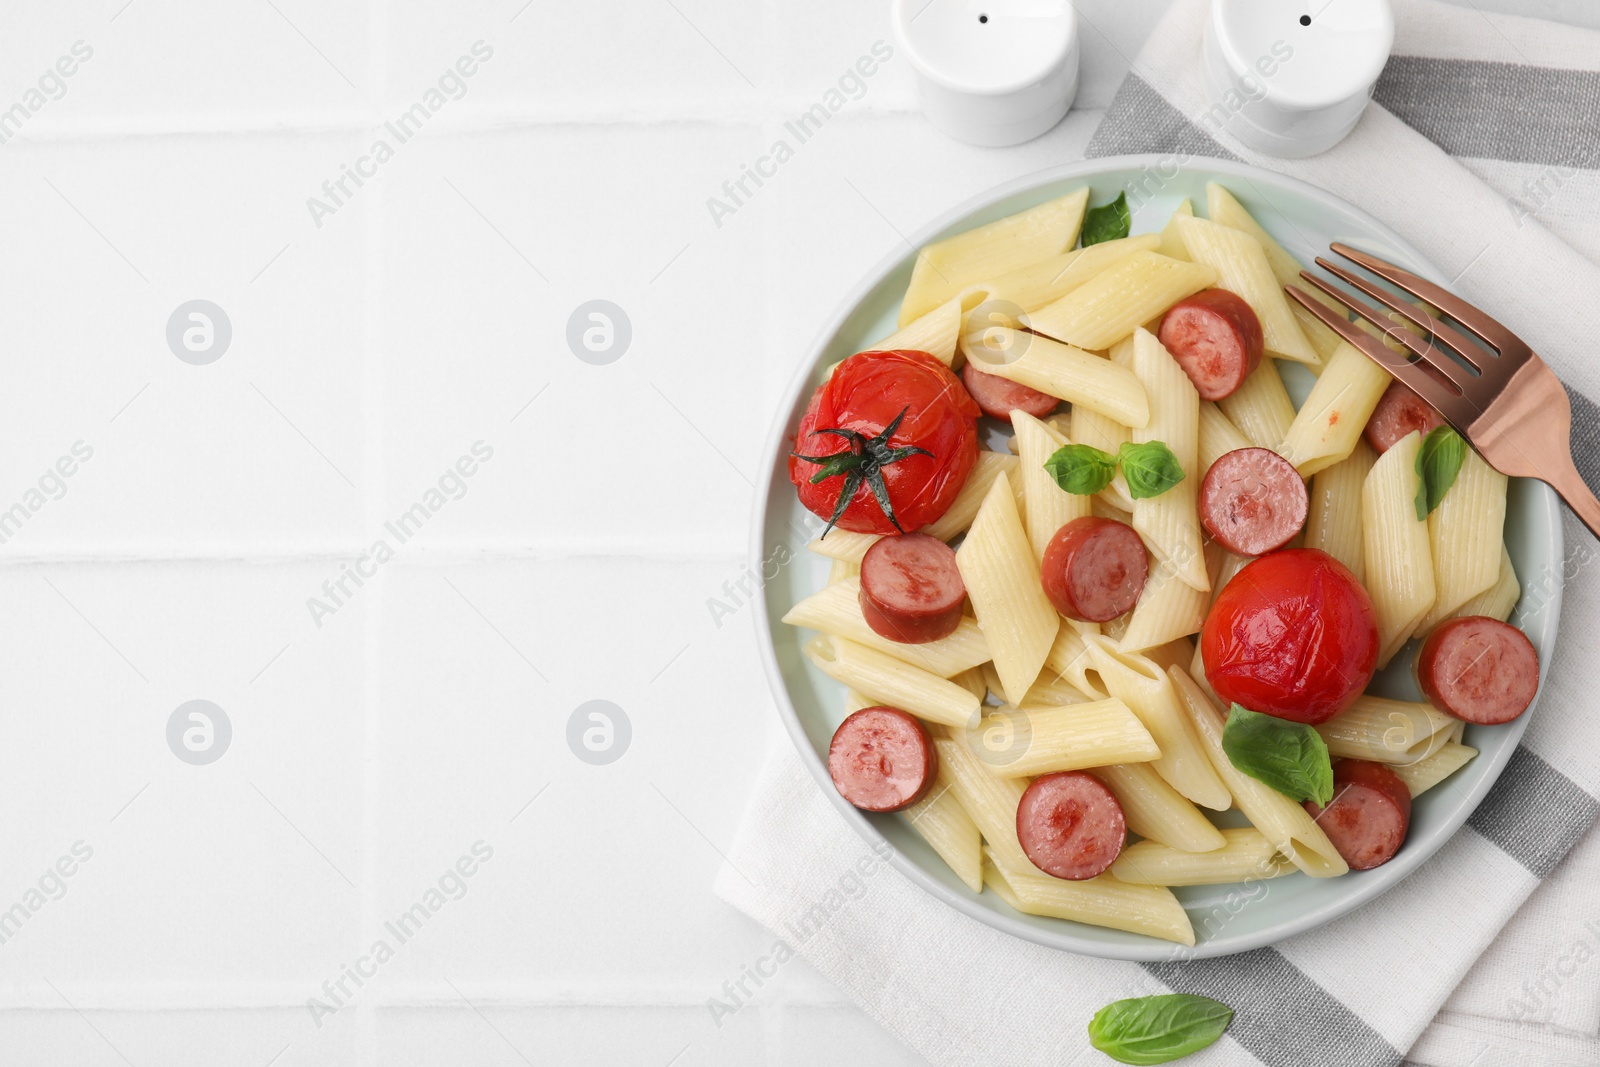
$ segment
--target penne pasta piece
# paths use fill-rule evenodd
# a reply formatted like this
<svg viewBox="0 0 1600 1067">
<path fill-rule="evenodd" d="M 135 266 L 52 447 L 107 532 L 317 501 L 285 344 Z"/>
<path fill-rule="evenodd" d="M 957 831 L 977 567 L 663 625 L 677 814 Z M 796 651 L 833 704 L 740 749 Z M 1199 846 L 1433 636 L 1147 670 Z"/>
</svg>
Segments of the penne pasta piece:
<svg viewBox="0 0 1600 1067">
<path fill-rule="evenodd" d="M 1495 584 L 1487 590 L 1463 604 L 1456 612 L 1456 616 L 1482 615 L 1502 621 L 1507 621 L 1521 598 L 1521 587 L 1508 552 L 1502 544 L 1499 572 Z"/>
<path fill-rule="evenodd" d="M 1331 877 L 1345 874 L 1349 868 L 1327 836 L 1301 805 L 1233 767 L 1222 747 L 1223 716 L 1207 694 L 1181 668 L 1173 668 L 1169 674 L 1188 717 L 1194 725 L 1211 760 L 1231 791 L 1234 803 L 1250 822 L 1286 858 L 1303 872 L 1314 877 Z"/>
<path fill-rule="evenodd" d="M 1500 577 L 1508 478 L 1490 466 L 1469 446 L 1455 481 L 1427 519 L 1436 590 L 1434 605 L 1418 625 L 1418 632 L 1426 632 L 1470 600 L 1496 585 Z"/>
<path fill-rule="evenodd" d="M 1166 887 L 1129 885 L 1108 874 L 1081 881 L 1066 881 L 1036 871 L 1031 874 L 1000 867 L 991 857 L 984 867 L 984 881 L 1010 906 L 1023 913 L 1054 917 L 1156 937 L 1192 947 L 1195 942 L 1192 924 L 1176 897 Z"/>
<path fill-rule="evenodd" d="M 1143 838 L 1186 852 L 1203 852 L 1223 847 L 1223 835 L 1197 807 L 1171 787 L 1147 762 L 1100 767 L 1093 772 L 1113 791 L 1122 806 L 1129 830 Z"/>
<path fill-rule="evenodd" d="M 906 349 L 926 352 L 948 365 L 953 364 L 959 338 L 966 315 L 992 297 L 985 287 L 969 286 L 911 322 L 904 324 L 893 333 L 870 346 L 867 351 L 885 351 Z"/>
<path fill-rule="evenodd" d="M 1202 648 L 1197 641 L 1193 659 L 1188 669 L 1191 681 L 1214 703 L 1220 705 L 1221 701 L 1210 686 L 1206 676 Z M 1169 677 L 1172 670 L 1168 667 Z"/>
<path fill-rule="evenodd" d="M 1113 699 L 1053 707 L 996 708 L 964 737 L 991 773 L 1008 778 L 1028 777 L 1113 764 L 1130 764 L 1150 761 L 1160 754 L 1155 742 L 1141 722 L 1121 700 Z"/>
<path fill-rule="evenodd" d="M 1179 578 L 1165 561 L 1153 565 L 1136 605 L 1126 617 L 1126 627 L 1117 639 L 1119 649 L 1125 652 L 1146 652 L 1199 631 L 1213 596 L 1211 592 L 1198 589 Z"/>
<path fill-rule="evenodd" d="M 827 582 L 830 586 L 851 578 L 859 578 L 860 570 L 860 563 L 836 559 L 831 561 Z"/>
<path fill-rule="evenodd" d="M 1135 251 L 1154 250 L 1161 240 L 1155 234 L 1145 234 L 1103 242 L 1016 269 L 989 279 L 983 286 L 993 301 L 1024 311 L 1032 311 L 1056 300 Z"/>
<path fill-rule="evenodd" d="M 1067 442 L 1045 423 L 1022 411 L 1015 411 L 1011 415 L 1020 467 L 1018 478 L 1023 492 L 1025 525 L 1036 563 L 1042 563 L 1045 548 L 1065 523 L 1091 515 L 1090 496 L 1066 493 L 1045 467 L 1045 461 Z"/>
<path fill-rule="evenodd" d="M 1297 413 L 1278 450 L 1306 478 L 1349 457 L 1361 439 L 1364 428 L 1380 398 L 1393 380 L 1386 370 L 1351 344 L 1343 343 L 1332 354 L 1316 384 Z"/>
<path fill-rule="evenodd" d="M 1079 405 L 1073 405 L 1070 415 L 1070 430 L 1065 436 L 1074 443 L 1090 445 L 1113 456 L 1117 455 L 1122 444 L 1131 440 L 1131 429 L 1118 421 Z M 1097 496 L 1131 515 L 1133 502 L 1124 477 L 1119 470 L 1108 487 Z"/>
<path fill-rule="evenodd" d="M 1060 618 L 1044 593 L 1039 574 L 1008 479 L 1002 472 L 986 498 L 956 554 L 956 562 L 986 641 L 1008 703 L 1019 703 L 1040 674 L 1057 634 Z"/>
<path fill-rule="evenodd" d="M 949 300 L 967 286 L 1064 253 L 1076 244 L 1090 193 L 1087 187 L 1024 211 L 929 244 L 919 250 L 899 314 L 898 324 L 903 327 Z"/>
<path fill-rule="evenodd" d="M 1233 394 L 1217 402 L 1220 409 L 1253 446 L 1278 450 L 1293 423 L 1296 413 L 1273 360 L 1264 358 L 1258 367 Z"/>
<path fill-rule="evenodd" d="M 1140 655 L 1119 652 L 1110 638 L 1092 635 L 1084 639 L 1095 670 L 1108 692 L 1123 701 L 1142 721 L 1158 745 L 1161 755 L 1150 764 L 1177 792 L 1197 804 L 1215 810 L 1226 810 L 1231 803 L 1228 789 L 1203 748 L 1194 727 L 1180 707 L 1170 681 L 1160 667 Z"/>
<path fill-rule="evenodd" d="M 879 702 L 852 689 L 846 689 L 844 705 L 846 716 L 860 710 L 871 707 L 879 706 Z"/>
<path fill-rule="evenodd" d="M 1097 699 L 1102 699 L 1109 695 L 1095 670 L 1095 659 L 1090 655 L 1087 642 L 1088 636 L 1074 627 L 1067 621 L 1063 621 L 1046 660 L 1046 671 L 1043 677 L 1065 681 L 1080 691 Z"/>
<path fill-rule="evenodd" d="M 1127 884 L 1178 886 L 1222 884 L 1276 878 L 1293 872 L 1297 869 L 1279 854 L 1273 844 L 1253 827 L 1223 829 L 1220 834 L 1226 839 L 1220 848 L 1204 852 L 1181 851 L 1155 841 L 1143 841 L 1127 846 L 1112 866 L 1110 873 Z"/>
<path fill-rule="evenodd" d="M 988 664 L 978 667 L 970 668 L 951 677 L 950 680 L 971 692 L 981 703 L 985 701 L 989 692 L 984 669 Z"/>
<path fill-rule="evenodd" d="M 942 775 L 946 775 L 957 800 L 979 829 L 993 855 L 1009 870 L 1036 870 L 1023 852 L 1016 831 L 1017 810 L 1027 783 L 1021 779 L 1002 778 L 988 772 L 980 760 L 961 739 L 939 739 L 935 741 Z"/>
<path fill-rule="evenodd" d="M 1217 272 L 1209 266 L 1173 259 L 1148 251 L 1139 251 L 1119 260 L 1106 270 L 1053 303 L 1028 314 L 1026 323 L 1030 329 L 1082 349 L 1103 350 L 1132 333 L 1134 329 L 1163 314 L 1172 304 L 1217 282 Z"/>
<path fill-rule="evenodd" d="M 811 663 L 826 674 L 875 703 L 900 709 L 932 722 L 963 727 L 979 722 L 980 701 L 960 685 L 865 646 L 837 637 L 820 635 L 805 643 L 804 651 Z"/>
<path fill-rule="evenodd" d="M 948 678 L 988 661 L 991 657 L 987 641 L 974 619 L 964 618 L 954 633 L 936 641 L 917 644 L 906 644 L 883 638 L 868 626 L 861 612 L 859 600 L 859 579 L 847 579 L 812 594 L 791 608 L 782 618 L 785 623 L 848 639 L 944 678 Z"/>
<path fill-rule="evenodd" d="M 1248 233 L 1260 243 L 1274 277 L 1281 286 L 1292 286 L 1308 294 L 1346 318 L 1347 311 L 1331 297 L 1300 279 L 1302 265 L 1262 228 L 1225 187 L 1215 183 L 1207 183 L 1207 214 L 1213 222 Z M 1291 299 L 1287 303 L 1308 341 L 1324 363 L 1343 339 L 1335 332 Z"/>
<path fill-rule="evenodd" d="M 1449 740 L 1456 721 L 1425 702 L 1410 702 L 1362 695 L 1350 708 L 1315 728 L 1322 737 L 1334 758 L 1352 758 L 1392 764 L 1413 763 L 1431 756 Z"/>
<path fill-rule="evenodd" d="M 1132 427 L 1144 426 L 1150 415 L 1144 387 L 1133 372 L 1093 353 L 1037 335 L 1000 325 L 967 334 L 960 342 L 962 352 L 982 370 L 1098 412 Z"/>
<path fill-rule="evenodd" d="M 1052 672 L 1046 670 L 1024 698 L 1023 706 L 1057 706 L 1089 703 L 1099 699 L 1084 693 L 1064 678 L 1051 677 Z"/>
<path fill-rule="evenodd" d="M 1020 462 L 1016 456 L 990 451 L 980 451 L 975 465 L 949 508 L 943 516 L 920 531 L 948 542 L 969 528 L 989 490 L 1003 472 L 1011 477 L 1019 511 L 1025 507 L 1020 491 L 1020 479 L 1016 478 Z"/>
<path fill-rule="evenodd" d="M 880 535 L 859 533 L 833 528 L 823 537 L 810 541 L 807 546 L 808 550 L 831 559 L 859 564 L 869 547 L 879 539 Z"/>
<path fill-rule="evenodd" d="M 1364 582 L 1363 507 L 1363 486 L 1378 456 L 1365 439 L 1358 439 L 1350 455 L 1340 462 L 1319 470 L 1311 480 L 1308 516 L 1304 532 L 1304 547 L 1321 549 L 1348 567 L 1359 582 Z"/>
<path fill-rule="evenodd" d="M 1402 780 L 1415 798 L 1438 784 L 1461 768 L 1478 754 L 1478 750 L 1451 740 L 1442 746 L 1433 755 L 1414 763 L 1390 766 Z"/>
<path fill-rule="evenodd" d="M 1217 285 L 1238 295 L 1255 311 L 1261 324 L 1266 352 L 1270 355 L 1305 364 L 1319 364 L 1318 356 L 1298 326 L 1277 278 L 1273 273 L 1262 245 L 1253 235 L 1204 219 L 1179 216 L 1175 223 L 1192 260 L 1213 267 L 1217 276 Z"/>
<path fill-rule="evenodd" d="M 1134 500 L 1133 527 L 1145 540 L 1149 548 L 1175 577 L 1199 591 L 1209 590 L 1197 510 L 1198 491 L 1202 473 L 1198 468 L 1199 397 L 1187 375 L 1152 333 L 1140 328 L 1134 332 L 1133 369 L 1146 388 L 1150 415 L 1147 425 L 1132 429 L 1134 443 L 1164 442 L 1176 458 L 1185 476 L 1179 483 L 1158 496 Z M 1145 640 L 1145 646 L 1162 643 L 1183 634 L 1170 632 Z"/>
<path fill-rule="evenodd" d="M 1190 256 L 1174 221 L 1181 216 L 1192 217 L 1194 213 L 1191 199 L 1185 198 L 1179 205 L 1160 232 L 1159 245 L 1156 250 L 1161 254 L 1177 260 L 1190 261 Z"/>
<path fill-rule="evenodd" d="M 1158 646 L 1145 649 L 1140 653 L 1164 671 L 1174 665 L 1186 667 L 1191 662 L 1195 649 L 1195 643 L 1190 637 L 1184 636 Z"/>
<path fill-rule="evenodd" d="M 1252 446 L 1252 442 L 1235 426 L 1214 402 L 1201 401 L 1199 406 L 1198 471 L 1202 479 L 1213 463 L 1225 453 Z"/>
<path fill-rule="evenodd" d="M 1243 557 L 1225 550 L 1221 550 L 1219 545 L 1219 564 L 1217 570 L 1217 576 L 1211 596 L 1211 603 L 1215 603 L 1215 598 L 1226 585 L 1247 565 L 1253 560 L 1248 557 Z"/>
<path fill-rule="evenodd" d="M 941 763 L 933 788 L 926 797 L 901 812 L 912 827 L 935 851 L 961 880 L 975 893 L 982 893 L 982 849 L 980 833 L 975 823 L 960 803 L 952 787 L 950 774 Z"/>
<path fill-rule="evenodd" d="M 1365 481 L 1362 496 L 1364 584 L 1373 601 L 1379 632 L 1379 668 L 1386 666 L 1432 608 L 1436 592 L 1427 521 L 1417 518 L 1416 501 L 1421 479 L 1416 469 L 1422 434 L 1414 431 L 1389 448 L 1376 462 Z"/>
</svg>

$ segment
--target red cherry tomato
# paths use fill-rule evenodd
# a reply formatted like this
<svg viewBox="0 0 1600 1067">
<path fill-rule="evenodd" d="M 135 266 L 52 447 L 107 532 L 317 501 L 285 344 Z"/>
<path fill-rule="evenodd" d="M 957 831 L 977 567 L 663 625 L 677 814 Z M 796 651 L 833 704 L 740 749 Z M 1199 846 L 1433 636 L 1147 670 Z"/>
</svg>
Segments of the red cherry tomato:
<svg viewBox="0 0 1600 1067">
<path fill-rule="evenodd" d="M 1345 565 L 1317 549 L 1291 549 L 1266 554 L 1244 567 L 1220 592 L 1202 629 L 1201 648 L 1207 679 L 1220 698 L 1251 710 L 1302 723 L 1320 724 L 1347 708 L 1364 690 L 1375 671 L 1379 648 L 1374 610 L 1369 596 Z"/>
<path fill-rule="evenodd" d="M 804 507 L 848 531 L 877 534 L 915 531 L 944 515 L 976 462 L 979 408 L 949 367 L 925 352 L 898 350 L 857 353 L 841 363 L 829 380 L 816 391 L 801 421 L 788 470 Z M 874 489 L 877 480 L 890 507 L 886 511 Z M 847 489 L 852 489 L 843 509 L 838 508 Z"/>
</svg>

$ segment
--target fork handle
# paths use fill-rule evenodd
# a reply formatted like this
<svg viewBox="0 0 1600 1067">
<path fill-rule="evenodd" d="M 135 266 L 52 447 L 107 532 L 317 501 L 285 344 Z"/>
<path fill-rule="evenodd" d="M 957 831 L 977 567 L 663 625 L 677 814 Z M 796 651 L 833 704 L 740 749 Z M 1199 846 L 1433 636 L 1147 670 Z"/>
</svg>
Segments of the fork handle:
<svg viewBox="0 0 1600 1067">
<path fill-rule="evenodd" d="M 1593 535 L 1600 539 L 1600 500 L 1584 481 L 1571 460 L 1567 458 L 1561 470 L 1545 480 L 1563 499 Z"/>
</svg>

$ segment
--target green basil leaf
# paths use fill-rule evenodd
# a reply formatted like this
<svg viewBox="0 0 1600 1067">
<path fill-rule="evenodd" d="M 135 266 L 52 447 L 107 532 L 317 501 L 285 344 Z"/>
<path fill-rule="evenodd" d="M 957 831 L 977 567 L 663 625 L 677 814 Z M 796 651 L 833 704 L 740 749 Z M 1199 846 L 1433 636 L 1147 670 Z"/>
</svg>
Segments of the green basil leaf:
<svg viewBox="0 0 1600 1067">
<path fill-rule="evenodd" d="M 1131 230 L 1131 214 L 1127 205 L 1125 191 L 1111 203 L 1090 209 L 1086 213 L 1081 233 L 1081 243 L 1083 247 L 1128 236 Z"/>
<path fill-rule="evenodd" d="M 1116 459 L 1108 453 L 1088 445 L 1069 444 L 1056 451 L 1044 462 L 1044 467 L 1064 491 L 1077 495 L 1096 494 L 1110 484 L 1116 474 Z"/>
<path fill-rule="evenodd" d="M 1097 1049 L 1120 1063 L 1138 1065 L 1163 1064 L 1199 1051 L 1215 1042 L 1227 1028 L 1234 1014 L 1228 1006 L 1211 998 L 1192 994 L 1168 994 L 1115 1001 L 1099 1010 L 1088 1025 L 1089 1041 Z"/>
<path fill-rule="evenodd" d="M 1438 505 L 1457 477 L 1468 447 L 1464 439 L 1449 425 L 1435 427 L 1423 440 L 1416 460 L 1416 469 L 1421 481 L 1415 503 L 1418 521 L 1423 521 Z"/>
<path fill-rule="evenodd" d="M 1333 799 L 1333 777 L 1329 751 L 1322 738 L 1313 727 L 1249 710 L 1233 703 L 1223 732 L 1222 747 L 1235 768 L 1296 801 L 1313 800 L 1324 807 Z"/>
<path fill-rule="evenodd" d="M 1118 458 L 1132 498 L 1136 500 L 1158 496 L 1181 482 L 1186 476 L 1176 456 L 1167 445 L 1159 440 L 1137 444 L 1125 441 L 1119 450 Z"/>
</svg>

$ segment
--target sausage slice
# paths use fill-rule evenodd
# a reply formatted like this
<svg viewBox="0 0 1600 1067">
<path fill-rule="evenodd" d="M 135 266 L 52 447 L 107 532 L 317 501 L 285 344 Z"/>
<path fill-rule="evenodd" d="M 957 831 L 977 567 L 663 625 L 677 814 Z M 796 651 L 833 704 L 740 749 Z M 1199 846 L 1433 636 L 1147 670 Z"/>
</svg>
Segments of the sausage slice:
<svg viewBox="0 0 1600 1067">
<path fill-rule="evenodd" d="M 1264 351 L 1263 331 L 1258 316 L 1241 297 L 1223 288 L 1202 291 L 1175 304 L 1164 316 L 1159 331 L 1159 340 L 1192 381 L 1201 399 L 1214 401 L 1230 396 L 1259 365 Z"/>
<path fill-rule="evenodd" d="M 927 643 L 950 635 L 960 624 L 966 592 L 957 564 L 955 552 L 941 540 L 928 534 L 913 533 L 879 538 L 862 557 L 859 600 L 863 616 L 873 631 L 886 639 L 907 644 Z"/>
<path fill-rule="evenodd" d="M 1364 430 L 1365 437 L 1375 450 L 1381 454 L 1412 432 L 1419 431 L 1425 435 L 1445 422 L 1441 414 L 1407 386 L 1395 380 L 1385 390 L 1368 421 Z"/>
<path fill-rule="evenodd" d="M 1483 725 L 1499 725 L 1519 717 L 1531 703 L 1540 684 L 1538 655 L 1527 637 L 1516 627 L 1486 616 L 1469 616 L 1446 621 L 1435 628 L 1425 640 L 1415 660 L 1418 684 L 1431 704 L 1439 710 L 1465 722 Z"/>
<path fill-rule="evenodd" d="M 1200 490 L 1199 507 L 1203 527 L 1212 538 L 1228 550 L 1242 556 L 1258 556 L 1282 547 L 1298 533 L 1307 519 L 1309 501 L 1306 485 L 1291 463 L 1269 448 L 1251 447 L 1231 451 L 1218 458 L 1207 471 Z"/>
<path fill-rule="evenodd" d="M 937 775 L 937 751 L 923 723 L 905 712 L 885 705 L 862 709 L 848 716 L 838 727 L 829 746 L 828 768 L 839 794 L 856 808 L 872 812 L 895 812 L 916 803 L 925 795 Z"/>
<path fill-rule="evenodd" d="M 1097 779 L 1083 772 L 1057 772 L 1035 779 L 1024 792 L 1017 810 L 1017 831 L 1020 844 L 1030 860 L 1042 871 L 1061 879 L 1082 880 L 1094 877 L 1107 870 L 1119 855 L 1127 836 L 1124 812 L 1114 793 Z"/>
<path fill-rule="evenodd" d="M 1061 614 L 1078 621 L 1106 622 L 1130 610 L 1138 600 L 1148 576 L 1148 556 L 1141 537 L 1128 525 L 1112 519 L 1090 516 L 1069 521 L 1058 530 L 1045 549 L 1041 566 L 1042 584 L 1047 597 Z"/>
<path fill-rule="evenodd" d="M 984 414 L 1010 423 L 1010 411 L 1020 409 L 1037 418 L 1044 418 L 1053 412 L 1059 404 L 1058 398 L 979 369 L 969 359 L 961 370 L 963 383 Z"/>
<path fill-rule="evenodd" d="M 1303 805 L 1353 870 L 1368 870 L 1387 862 L 1399 851 L 1407 833 L 1411 811 L 1411 795 L 1403 781 L 1386 764 L 1343 758 L 1333 763 L 1334 796 L 1326 810 L 1309 800 Z"/>
</svg>

